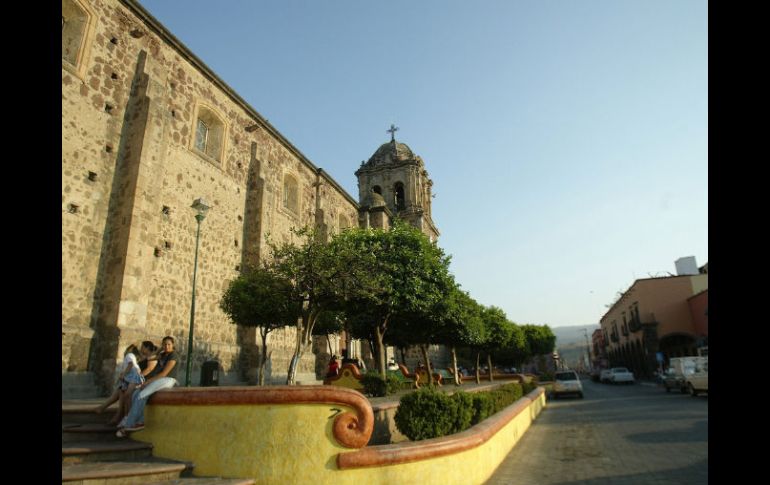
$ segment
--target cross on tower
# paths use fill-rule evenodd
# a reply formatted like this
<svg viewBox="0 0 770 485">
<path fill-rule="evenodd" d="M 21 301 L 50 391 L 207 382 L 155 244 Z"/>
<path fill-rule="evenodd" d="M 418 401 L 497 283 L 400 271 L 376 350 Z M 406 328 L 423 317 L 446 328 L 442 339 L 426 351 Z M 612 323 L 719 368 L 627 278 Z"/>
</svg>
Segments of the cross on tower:
<svg viewBox="0 0 770 485">
<path fill-rule="evenodd" d="M 386 130 L 386 132 L 391 133 L 391 141 L 393 142 L 395 141 L 394 134 L 396 133 L 394 132 L 399 130 L 400 129 L 393 124 L 391 124 L 390 129 Z"/>
</svg>

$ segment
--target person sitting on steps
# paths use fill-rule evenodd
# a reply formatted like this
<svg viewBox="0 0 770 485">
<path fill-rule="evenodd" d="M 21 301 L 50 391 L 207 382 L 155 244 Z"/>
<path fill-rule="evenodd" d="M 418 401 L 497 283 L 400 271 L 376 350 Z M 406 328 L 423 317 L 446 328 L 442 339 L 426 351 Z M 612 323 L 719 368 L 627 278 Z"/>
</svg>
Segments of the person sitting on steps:
<svg viewBox="0 0 770 485">
<path fill-rule="evenodd" d="M 98 414 L 104 412 L 108 406 L 117 401 L 121 401 L 118 407 L 118 411 L 110 424 L 115 425 L 122 417 L 124 408 L 122 399 L 125 394 L 131 395 L 135 387 L 143 383 L 144 379 L 137 358 L 140 354 L 139 350 L 133 343 L 126 348 L 124 355 L 124 359 L 121 365 L 121 371 L 116 383 L 116 387 L 112 395 L 103 403 L 94 410 Z"/>
<path fill-rule="evenodd" d="M 160 390 L 173 387 L 178 384 L 176 379 L 177 355 L 174 349 L 174 338 L 167 335 L 162 341 L 162 351 L 158 354 L 157 365 L 148 375 L 144 384 L 137 387 L 133 394 L 129 413 L 118 426 L 119 428 L 116 434 L 119 438 L 126 437 L 128 432 L 144 429 L 144 409 L 150 396 Z"/>
</svg>

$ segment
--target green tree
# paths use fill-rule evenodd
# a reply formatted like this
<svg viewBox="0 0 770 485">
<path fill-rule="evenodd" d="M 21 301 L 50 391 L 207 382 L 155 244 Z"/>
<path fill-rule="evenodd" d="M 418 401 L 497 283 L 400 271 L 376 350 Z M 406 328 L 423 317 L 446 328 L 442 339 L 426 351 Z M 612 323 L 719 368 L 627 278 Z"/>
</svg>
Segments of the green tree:
<svg viewBox="0 0 770 485">
<path fill-rule="evenodd" d="M 471 298 L 469 294 L 461 290 L 459 285 L 455 285 L 448 293 L 446 297 L 439 302 L 443 309 L 439 312 L 443 319 L 440 334 L 436 342 L 450 347 L 455 384 L 461 384 L 461 379 L 457 367 L 457 347 L 471 347 L 482 344 L 485 333 L 484 325 L 480 313 L 481 309 L 477 302 Z"/>
<path fill-rule="evenodd" d="M 556 338 L 548 325 L 524 325 L 522 326 L 527 342 L 531 357 L 538 357 L 541 371 L 545 371 L 545 359 L 544 355 L 552 353 L 555 348 Z"/>
<path fill-rule="evenodd" d="M 346 301 L 346 312 L 351 319 L 359 323 L 357 330 L 360 335 L 368 334 L 367 329 L 373 333 L 377 354 L 376 358 L 378 370 L 384 379 L 386 374 L 384 347 L 384 338 L 391 325 L 399 325 L 393 318 L 397 315 L 425 315 L 430 313 L 432 308 L 443 296 L 447 288 L 449 259 L 442 250 L 417 229 L 401 221 L 396 221 L 390 230 L 369 229 L 347 230 L 336 240 L 350 248 L 357 248 L 359 257 L 355 266 L 368 269 L 369 279 L 356 281 L 355 288 L 349 292 L 350 299 Z M 354 254 L 353 249 L 347 249 L 345 253 Z"/>
<path fill-rule="evenodd" d="M 482 308 L 481 316 L 486 330 L 486 338 L 482 347 L 487 354 L 488 366 L 488 372 L 489 382 L 493 381 L 492 354 L 508 345 L 513 329 L 504 312 L 501 308 L 492 306 Z"/>
<path fill-rule="evenodd" d="M 338 309 L 340 301 L 346 298 L 347 288 L 366 276 L 362 266 L 351 264 L 352 261 L 357 261 L 357 255 L 351 254 L 347 246 L 328 244 L 323 241 L 315 230 L 307 228 L 292 231 L 301 241 L 301 245 L 290 242 L 277 245 L 268 240 L 272 253 L 272 259 L 268 264 L 272 271 L 291 282 L 291 300 L 298 309 L 300 317 L 297 321 L 297 333 L 294 353 L 290 362 L 287 377 L 287 384 L 295 384 L 296 368 L 303 354 L 310 349 L 314 326 L 319 316 L 325 311 Z M 341 237 L 349 231 L 345 232 L 335 237 Z"/>
<path fill-rule="evenodd" d="M 230 282 L 219 303 L 220 307 L 233 323 L 246 327 L 258 327 L 262 342 L 261 354 L 258 369 L 258 385 L 264 385 L 264 371 L 265 365 L 272 352 L 268 352 L 267 343 L 268 334 L 278 328 L 294 324 L 299 316 L 297 307 L 291 299 L 291 283 L 265 268 L 245 269 L 242 275 Z"/>
<path fill-rule="evenodd" d="M 330 355 L 334 353 L 333 352 L 330 341 L 330 336 L 341 332 L 344 328 L 344 312 L 332 310 L 327 310 L 320 314 L 313 329 L 312 334 L 318 336 L 325 336 Z"/>
<path fill-rule="evenodd" d="M 511 335 L 506 345 L 499 349 L 496 353 L 496 359 L 498 363 L 512 365 L 518 367 L 529 358 L 530 352 L 528 342 L 524 331 L 522 327 L 512 322 L 508 322 L 511 327 Z"/>
</svg>

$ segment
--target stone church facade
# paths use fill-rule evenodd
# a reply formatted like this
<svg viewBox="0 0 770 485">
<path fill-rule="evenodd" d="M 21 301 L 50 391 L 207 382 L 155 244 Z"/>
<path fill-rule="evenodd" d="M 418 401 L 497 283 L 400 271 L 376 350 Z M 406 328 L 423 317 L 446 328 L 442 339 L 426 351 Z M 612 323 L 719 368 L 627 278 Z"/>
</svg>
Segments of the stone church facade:
<svg viewBox="0 0 770 485">
<path fill-rule="evenodd" d="M 62 0 L 62 376 L 92 373 L 103 388 L 112 385 L 115 366 L 128 344 L 150 339 L 157 343 L 166 335 L 173 336 L 184 367 L 186 362 L 196 230 L 192 201 L 202 196 L 211 207 L 201 226 L 197 270 L 193 372 L 192 383 L 197 385 L 202 362 L 213 358 L 221 363 L 220 383 L 244 382 L 253 379 L 258 340 L 253 330 L 239 329 L 224 315 L 217 304 L 228 284 L 244 266 L 257 263 L 265 255 L 267 234 L 277 242 L 292 240 L 291 228 L 314 225 L 327 235 L 355 225 L 387 227 L 392 216 L 400 214 L 435 240 L 439 234 L 430 216 L 431 183 L 421 159 L 395 139 L 383 145 L 358 171 L 360 204 L 303 154 L 134 0 Z M 295 338 L 294 328 L 272 333 L 268 343 L 273 351 L 267 370 L 274 383 L 285 377 Z M 298 367 L 298 381 L 314 381 L 328 358 L 326 338 L 318 340 L 313 354 L 304 356 Z M 331 351 L 340 352 L 337 339 Z"/>
</svg>

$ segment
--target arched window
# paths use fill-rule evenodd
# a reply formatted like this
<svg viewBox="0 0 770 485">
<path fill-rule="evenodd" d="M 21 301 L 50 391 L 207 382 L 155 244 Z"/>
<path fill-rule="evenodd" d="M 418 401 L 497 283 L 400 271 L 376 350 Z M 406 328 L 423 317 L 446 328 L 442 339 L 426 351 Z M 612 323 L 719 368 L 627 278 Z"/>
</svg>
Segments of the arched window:
<svg viewBox="0 0 770 485">
<path fill-rule="evenodd" d="M 394 187 L 394 202 L 396 211 L 405 210 L 405 205 L 404 188 L 403 183 L 397 182 Z"/>
<path fill-rule="evenodd" d="M 194 148 L 199 152 L 214 160 L 221 161 L 224 137 L 224 124 L 214 111 L 204 106 L 199 106 L 194 129 Z"/>
<path fill-rule="evenodd" d="M 289 174 L 285 174 L 284 178 L 283 197 L 283 207 L 297 214 L 299 213 L 299 204 L 298 183 L 295 177 Z"/>
<path fill-rule="evenodd" d="M 89 12 L 84 4 L 77 0 L 62 0 L 62 59 L 69 67 L 77 70 L 82 63 L 84 56 L 86 41 L 92 23 L 91 20 L 93 15 Z"/>
<path fill-rule="evenodd" d="M 382 190 L 380 186 L 378 185 L 376 185 L 372 187 L 372 191 L 381 195 L 382 195 Z"/>
<path fill-rule="evenodd" d="M 341 232 L 350 227 L 350 225 L 347 217 L 342 214 L 339 214 L 338 219 L 339 231 Z"/>
</svg>

